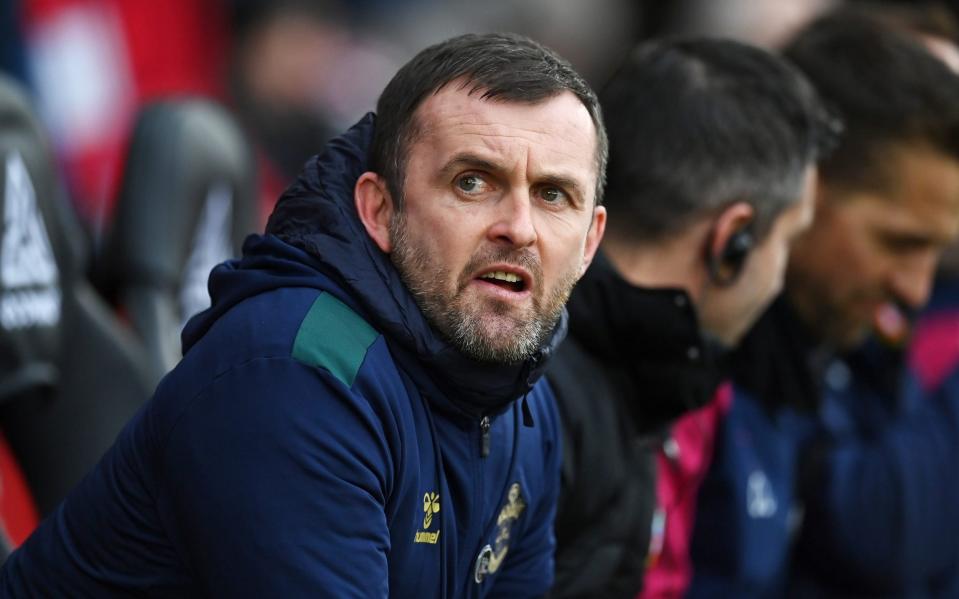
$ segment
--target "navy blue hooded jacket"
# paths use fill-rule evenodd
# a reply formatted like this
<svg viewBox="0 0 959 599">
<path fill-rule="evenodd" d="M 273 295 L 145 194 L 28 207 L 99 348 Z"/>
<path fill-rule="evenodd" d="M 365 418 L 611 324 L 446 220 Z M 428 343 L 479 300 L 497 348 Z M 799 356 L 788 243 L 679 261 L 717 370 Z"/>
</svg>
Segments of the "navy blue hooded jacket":
<svg viewBox="0 0 959 599">
<path fill-rule="evenodd" d="M 846 360 L 849 376 L 833 376 L 820 416 L 821 431 L 814 451 L 807 452 L 800 488 L 806 514 L 795 552 L 791 585 L 803 588 L 803 596 L 911 597 L 959 597 L 959 347 L 959 284 L 954 280 L 938 280 L 929 306 L 921 314 L 907 354 L 871 344 Z"/>
<path fill-rule="evenodd" d="M 5 565 L 0 580 L 0 596 L 99 596 L 125 595 L 263 597 L 516 597 L 544 595 L 552 581 L 554 541 L 552 531 L 560 464 L 556 413 L 545 382 L 537 384 L 549 354 L 565 333 L 565 314 L 547 345 L 525 363 L 512 366 L 479 364 L 452 348 L 428 325 L 387 257 L 371 241 L 356 214 L 351 190 L 366 166 L 366 151 L 373 133 L 373 116 L 369 115 L 312 162 L 280 200 L 264 236 L 248 238 L 242 259 L 219 266 L 210 277 L 212 308 L 191 320 L 183 334 L 185 356 L 93 471 Z"/>
<path fill-rule="evenodd" d="M 791 544 L 795 527 L 796 475 L 802 447 L 815 431 L 815 420 L 806 405 L 820 395 L 820 367 L 811 357 L 813 342 L 784 298 L 778 298 L 732 354 L 733 396 L 729 412 L 718 422 L 711 464 L 697 495 L 695 522 L 690 547 L 694 573 L 687 596 L 693 598 L 731 597 L 742 598 L 776 598 L 785 596 Z"/>
<path fill-rule="evenodd" d="M 759 350 L 747 355 L 755 372 L 768 374 L 768 378 L 739 376 L 732 407 L 718 432 L 714 460 L 699 495 L 693 554 L 696 571 L 689 597 L 959 597 L 959 370 L 955 350 L 935 384 L 923 384 L 915 363 L 908 366 L 899 353 L 871 344 L 846 357 L 825 360 L 822 368 L 814 368 L 808 339 L 784 321 L 797 318 L 778 305 L 766 315 L 743 345 Z M 952 347 L 959 324 L 955 311 L 957 293 L 943 309 L 936 304 L 946 290 L 940 286 L 919 325 L 946 312 Z M 779 349 L 769 350 L 774 340 Z"/>
</svg>

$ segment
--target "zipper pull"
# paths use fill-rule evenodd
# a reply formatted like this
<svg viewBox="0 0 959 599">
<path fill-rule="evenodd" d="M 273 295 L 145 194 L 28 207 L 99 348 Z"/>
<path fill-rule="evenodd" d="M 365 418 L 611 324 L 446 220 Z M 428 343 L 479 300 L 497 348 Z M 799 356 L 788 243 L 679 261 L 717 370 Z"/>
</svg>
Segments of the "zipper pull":
<svg viewBox="0 0 959 599">
<path fill-rule="evenodd" d="M 490 432 L 491 424 L 489 416 L 485 416 L 480 420 L 481 442 L 481 456 L 485 458 L 490 454 Z"/>
</svg>

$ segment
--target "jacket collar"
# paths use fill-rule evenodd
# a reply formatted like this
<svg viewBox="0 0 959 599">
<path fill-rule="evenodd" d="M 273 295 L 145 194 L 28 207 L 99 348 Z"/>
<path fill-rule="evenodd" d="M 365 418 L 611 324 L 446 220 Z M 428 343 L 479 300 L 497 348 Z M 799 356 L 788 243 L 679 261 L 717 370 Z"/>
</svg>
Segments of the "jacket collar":
<svg viewBox="0 0 959 599">
<path fill-rule="evenodd" d="M 353 191 L 356 180 L 367 168 L 367 154 L 374 130 L 375 116 L 370 113 L 344 135 L 330 142 L 322 155 L 310 160 L 296 182 L 279 199 L 267 226 L 267 232 L 302 250 L 315 259 L 317 268 L 342 288 L 359 307 L 363 316 L 386 337 L 393 354 L 412 377 L 429 377 L 429 384 L 420 378 L 417 385 L 430 388 L 434 386 L 441 392 L 431 400 L 474 417 L 502 411 L 514 400 L 528 392 L 544 372 L 547 361 L 566 334 L 566 316 L 565 311 L 547 343 L 528 361 L 516 364 L 487 364 L 470 359 L 448 343 L 427 321 L 387 255 L 381 252 L 367 233 L 355 210 Z"/>
<path fill-rule="evenodd" d="M 732 356 L 732 368 L 735 383 L 747 391 L 770 412 L 789 406 L 802 410 L 815 409 L 821 402 L 823 373 L 833 354 L 830 350 L 819 345 L 809 330 L 804 326 L 795 310 L 785 296 L 779 296 L 746 336 Z"/>
<path fill-rule="evenodd" d="M 722 348 L 701 334 L 695 309 L 687 293 L 683 289 L 646 288 L 630 285 L 600 251 L 575 289 L 568 305 L 570 316 L 570 336 L 590 353 L 626 375 L 624 382 L 630 389 L 626 395 L 628 407 L 640 432 L 655 430 L 686 411 L 700 406 L 707 402 L 721 379 Z"/>
</svg>

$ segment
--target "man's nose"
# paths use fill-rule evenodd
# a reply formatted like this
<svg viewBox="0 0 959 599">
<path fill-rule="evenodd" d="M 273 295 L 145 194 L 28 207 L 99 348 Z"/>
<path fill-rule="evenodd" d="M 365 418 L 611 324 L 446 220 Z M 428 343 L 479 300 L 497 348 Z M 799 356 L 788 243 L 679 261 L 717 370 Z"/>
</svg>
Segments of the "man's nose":
<svg viewBox="0 0 959 599">
<path fill-rule="evenodd" d="M 527 247 L 533 245 L 537 239 L 537 234 L 533 219 L 533 208 L 531 202 L 531 196 L 528 190 L 523 189 L 512 192 L 502 198 L 495 206 L 495 220 L 489 230 L 489 236 L 495 241 L 509 244 L 516 247 Z"/>
<path fill-rule="evenodd" d="M 900 265 L 891 272 L 889 280 L 890 291 L 896 299 L 912 309 L 922 308 L 928 300 L 931 292 L 933 278 L 938 257 L 938 253 L 934 251 L 927 251 Z"/>
</svg>

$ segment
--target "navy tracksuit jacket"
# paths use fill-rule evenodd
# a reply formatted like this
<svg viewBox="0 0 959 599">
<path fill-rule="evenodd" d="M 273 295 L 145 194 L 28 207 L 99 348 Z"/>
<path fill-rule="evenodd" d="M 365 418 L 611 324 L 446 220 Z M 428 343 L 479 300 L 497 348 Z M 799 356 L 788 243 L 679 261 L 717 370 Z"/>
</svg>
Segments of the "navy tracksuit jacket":
<svg viewBox="0 0 959 599">
<path fill-rule="evenodd" d="M 545 381 L 537 384 L 549 355 L 565 334 L 565 314 L 547 345 L 532 360 L 513 366 L 480 365 L 454 350 L 430 328 L 387 257 L 368 238 L 353 208 L 353 183 L 364 170 L 374 124 L 371 114 L 309 163 L 302 176 L 281 198 L 265 235 L 248 238 L 242 259 L 219 266 L 209 279 L 213 306 L 193 319 L 183 332 L 185 358 L 165 379 L 95 469 L 6 563 L 0 581 L 3 597 L 215 596 L 232 597 L 517 597 L 545 595 L 552 583 L 554 540 L 552 530 L 561 458 L 555 409 Z"/>
</svg>

